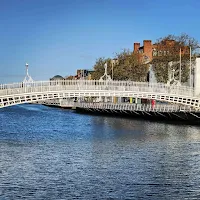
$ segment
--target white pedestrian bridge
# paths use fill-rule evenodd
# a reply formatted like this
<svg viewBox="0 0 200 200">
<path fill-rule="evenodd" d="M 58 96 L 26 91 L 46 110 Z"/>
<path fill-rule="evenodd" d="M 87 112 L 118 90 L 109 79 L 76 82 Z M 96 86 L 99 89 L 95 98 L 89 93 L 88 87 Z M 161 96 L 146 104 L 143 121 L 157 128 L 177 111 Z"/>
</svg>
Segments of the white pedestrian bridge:
<svg viewBox="0 0 200 200">
<path fill-rule="evenodd" d="M 63 80 L 61 81 L 37 81 L 30 83 L 20 83 L 4 84 L 0 85 L 0 106 L 1 108 L 14 105 L 26 103 L 33 103 L 37 101 L 43 101 L 49 99 L 67 98 L 80 97 L 128 97 L 148 99 L 153 99 L 161 101 L 187 106 L 200 110 L 200 94 L 190 87 L 184 86 L 172 86 L 162 83 L 135 82 L 129 81 L 121 81 L 89 80 Z"/>
</svg>

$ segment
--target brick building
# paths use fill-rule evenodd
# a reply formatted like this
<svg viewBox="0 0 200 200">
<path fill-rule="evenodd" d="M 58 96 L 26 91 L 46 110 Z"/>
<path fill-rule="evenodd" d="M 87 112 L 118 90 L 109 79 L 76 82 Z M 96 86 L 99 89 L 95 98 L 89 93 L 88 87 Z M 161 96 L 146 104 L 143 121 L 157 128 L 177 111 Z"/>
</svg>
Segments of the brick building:
<svg viewBox="0 0 200 200">
<path fill-rule="evenodd" d="M 152 41 L 150 40 L 143 40 L 143 46 L 140 46 L 140 43 L 134 43 L 134 48 L 133 52 L 139 54 L 139 58 L 141 62 L 147 63 L 151 61 L 152 61 L 153 58 L 160 56 L 166 56 L 170 54 L 175 54 L 179 55 L 180 53 L 180 45 L 174 40 L 164 40 L 159 43 L 152 44 Z M 181 54 L 189 54 L 189 48 L 188 46 L 185 46 L 181 47 Z"/>
</svg>

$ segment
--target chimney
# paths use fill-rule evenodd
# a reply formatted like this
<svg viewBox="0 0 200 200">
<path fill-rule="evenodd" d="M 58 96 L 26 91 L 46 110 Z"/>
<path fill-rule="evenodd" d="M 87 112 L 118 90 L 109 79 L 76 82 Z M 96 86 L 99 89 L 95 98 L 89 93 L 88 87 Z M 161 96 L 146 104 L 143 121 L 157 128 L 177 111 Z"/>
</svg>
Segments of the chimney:
<svg viewBox="0 0 200 200">
<path fill-rule="evenodd" d="M 144 40 L 143 43 L 144 49 L 144 53 L 149 53 L 149 52 L 152 48 L 151 40 Z"/>
<path fill-rule="evenodd" d="M 139 48 L 140 48 L 140 43 L 134 43 L 134 52 L 138 52 Z"/>
<path fill-rule="evenodd" d="M 143 47 L 144 45 L 143 53 L 146 54 L 144 55 L 148 57 L 148 60 L 152 60 L 152 46 L 153 48 L 151 41 L 152 40 L 144 40 L 143 43 Z"/>
</svg>

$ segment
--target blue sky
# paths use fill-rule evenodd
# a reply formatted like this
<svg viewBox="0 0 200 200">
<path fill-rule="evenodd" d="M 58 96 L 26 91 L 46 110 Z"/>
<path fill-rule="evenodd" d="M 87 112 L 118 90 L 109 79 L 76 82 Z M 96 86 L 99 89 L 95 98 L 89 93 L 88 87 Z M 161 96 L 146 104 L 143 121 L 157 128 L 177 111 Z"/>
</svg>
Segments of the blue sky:
<svg viewBox="0 0 200 200">
<path fill-rule="evenodd" d="M 18 82 L 22 81 L 25 74 L 25 62 L 29 63 L 29 72 L 34 80 L 47 80 L 51 77 L 57 74 L 64 76 L 76 74 L 77 68 L 92 69 L 96 59 L 100 57 L 114 57 L 116 52 L 120 52 L 122 49 L 127 48 L 133 51 L 133 43 L 138 42 L 142 43 L 144 39 L 150 39 L 154 42 L 159 38 L 171 34 L 178 35 L 182 33 L 186 33 L 200 41 L 200 31 L 199 27 L 200 11 L 200 0 L 169 0 L 165 1 L 157 0 L 60 0 L 0 0 L 0 7 L 0 83 Z"/>
</svg>

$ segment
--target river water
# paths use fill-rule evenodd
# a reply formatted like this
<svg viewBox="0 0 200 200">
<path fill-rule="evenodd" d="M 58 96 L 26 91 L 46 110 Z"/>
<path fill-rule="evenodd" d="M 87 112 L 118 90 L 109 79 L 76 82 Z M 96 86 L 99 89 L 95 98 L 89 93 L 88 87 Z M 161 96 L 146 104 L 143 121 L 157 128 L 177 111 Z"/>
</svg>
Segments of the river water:
<svg viewBox="0 0 200 200">
<path fill-rule="evenodd" d="M 137 199 L 200 199 L 200 127 L 195 126 L 175 125 L 138 120 L 121 118 L 99 116 L 85 115 L 78 114 L 69 110 L 60 109 L 31 104 L 29 105 L 22 105 L 5 108 L 0 110 L 0 200 L 15 200 L 19 199 L 36 200 L 50 199 L 54 200 L 77 199 L 82 199 L 86 200 L 93 199 L 126 200 Z"/>
</svg>

